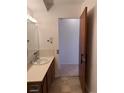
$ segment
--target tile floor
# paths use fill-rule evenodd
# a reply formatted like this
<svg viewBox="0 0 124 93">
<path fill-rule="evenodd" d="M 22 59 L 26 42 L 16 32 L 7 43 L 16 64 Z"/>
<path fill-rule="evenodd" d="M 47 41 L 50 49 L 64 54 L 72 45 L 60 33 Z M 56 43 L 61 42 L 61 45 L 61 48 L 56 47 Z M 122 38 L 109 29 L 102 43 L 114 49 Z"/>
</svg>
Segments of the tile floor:
<svg viewBox="0 0 124 93">
<path fill-rule="evenodd" d="M 82 93 L 80 84 L 79 79 L 79 77 L 59 77 L 61 78 L 56 78 L 51 87 L 50 92 L 51 93 Z"/>
<path fill-rule="evenodd" d="M 62 77 L 65 76 L 79 76 L 79 65 L 77 64 L 61 64 L 60 73 L 60 74 Z"/>
</svg>

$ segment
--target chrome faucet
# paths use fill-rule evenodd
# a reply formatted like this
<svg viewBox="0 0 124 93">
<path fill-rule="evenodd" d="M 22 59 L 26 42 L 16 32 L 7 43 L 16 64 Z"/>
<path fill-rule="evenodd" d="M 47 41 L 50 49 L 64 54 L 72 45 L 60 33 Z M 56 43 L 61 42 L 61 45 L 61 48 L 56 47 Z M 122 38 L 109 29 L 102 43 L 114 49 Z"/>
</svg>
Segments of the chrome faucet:
<svg viewBox="0 0 124 93">
<path fill-rule="evenodd" d="M 32 63 L 36 62 L 39 58 L 39 51 L 36 51 L 35 53 L 34 51 Z"/>
</svg>

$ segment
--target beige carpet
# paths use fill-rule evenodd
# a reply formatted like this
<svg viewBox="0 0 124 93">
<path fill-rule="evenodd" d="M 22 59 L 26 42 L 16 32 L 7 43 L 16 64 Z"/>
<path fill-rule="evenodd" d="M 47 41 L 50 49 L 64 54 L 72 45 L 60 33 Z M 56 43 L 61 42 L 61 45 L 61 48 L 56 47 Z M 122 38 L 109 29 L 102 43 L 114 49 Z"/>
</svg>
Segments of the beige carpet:
<svg viewBox="0 0 124 93">
<path fill-rule="evenodd" d="M 79 65 L 77 64 L 61 64 L 60 70 L 60 74 L 62 77 L 65 76 L 79 76 Z"/>
<path fill-rule="evenodd" d="M 79 77 L 63 77 L 59 78 L 55 79 L 55 80 L 52 85 L 49 93 L 82 93 L 80 84 L 79 79 Z"/>
</svg>

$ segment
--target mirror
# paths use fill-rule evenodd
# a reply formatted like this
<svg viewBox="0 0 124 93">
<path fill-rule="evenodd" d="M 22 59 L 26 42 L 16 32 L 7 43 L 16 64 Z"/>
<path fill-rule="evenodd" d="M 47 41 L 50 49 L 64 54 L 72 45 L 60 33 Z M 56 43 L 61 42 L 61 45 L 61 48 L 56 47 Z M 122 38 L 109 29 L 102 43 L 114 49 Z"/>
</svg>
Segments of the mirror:
<svg viewBox="0 0 124 93">
<path fill-rule="evenodd" d="M 30 63 L 33 57 L 33 54 L 37 51 L 39 50 L 39 38 L 38 35 L 39 37 L 38 30 L 38 26 L 36 22 L 36 20 L 31 17 L 28 17 L 27 22 L 27 62 Z"/>
</svg>

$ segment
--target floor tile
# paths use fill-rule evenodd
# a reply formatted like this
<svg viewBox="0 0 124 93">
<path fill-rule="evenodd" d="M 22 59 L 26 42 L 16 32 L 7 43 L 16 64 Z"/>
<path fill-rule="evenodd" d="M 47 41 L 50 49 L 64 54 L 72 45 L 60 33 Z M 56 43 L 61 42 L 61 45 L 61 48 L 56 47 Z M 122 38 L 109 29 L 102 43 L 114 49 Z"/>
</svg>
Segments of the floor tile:
<svg viewBox="0 0 124 93">
<path fill-rule="evenodd" d="M 82 93 L 81 86 L 80 87 L 79 77 L 59 77 L 61 78 L 56 78 L 51 87 L 50 92 L 51 93 Z"/>
</svg>

